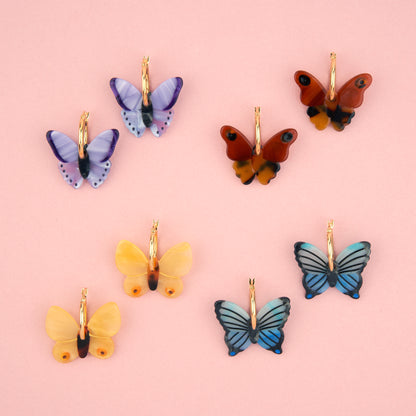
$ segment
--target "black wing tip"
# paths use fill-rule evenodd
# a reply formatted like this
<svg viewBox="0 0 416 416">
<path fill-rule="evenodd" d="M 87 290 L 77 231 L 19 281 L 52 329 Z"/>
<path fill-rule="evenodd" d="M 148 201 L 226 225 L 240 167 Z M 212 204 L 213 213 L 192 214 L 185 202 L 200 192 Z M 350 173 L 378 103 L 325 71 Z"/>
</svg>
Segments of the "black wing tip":
<svg viewBox="0 0 416 416">
<path fill-rule="evenodd" d="M 300 250 L 302 245 L 306 243 L 302 241 L 299 241 L 295 243 L 294 246 L 295 253 Z"/>
</svg>

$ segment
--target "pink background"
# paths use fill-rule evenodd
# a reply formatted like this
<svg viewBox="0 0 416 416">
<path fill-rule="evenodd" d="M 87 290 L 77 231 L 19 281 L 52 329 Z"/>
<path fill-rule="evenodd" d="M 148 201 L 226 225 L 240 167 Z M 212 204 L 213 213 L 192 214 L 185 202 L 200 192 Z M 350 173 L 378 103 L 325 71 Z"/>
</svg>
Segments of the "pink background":
<svg viewBox="0 0 416 416">
<path fill-rule="evenodd" d="M 1 237 L 2 315 L 0 413 L 10 415 L 138 414 L 145 415 L 306 415 L 415 415 L 415 256 L 413 252 L 415 224 L 415 30 L 416 6 L 414 1 L 224 1 L 78 1 L 65 3 L 46 0 L 39 2 L 16 1 L 2 4 L 2 108 L 3 150 L 1 184 L 2 204 Z M 160 218 L 160 253 L 183 240 L 192 244 L 195 265 L 184 279 L 184 293 L 172 301 L 152 292 L 136 300 L 123 294 L 122 278 L 113 261 L 118 240 L 129 239 L 147 251 L 152 218 Z M 43 325 L 48 307 L 58 304 L 77 317 L 82 286 L 89 287 L 89 314 L 108 301 L 116 301 L 122 313 L 122 329 L 114 338 L 116 349 L 112 358 L 104 362 L 91 357 L 65 365 L 56 362 L 52 355 L 53 341 L 48 338 Z M 335 247 L 338 252 L 352 242 L 370 240 L 373 251 L 358 302 L 333 290 L 311 301 L 305 300 L 300 271 L 293 256 L 293 243 L 302 239 L 325 249 L 326 221 L 335 218 Z M 222 330 L 214 315 L 213 302 L 224 298 L 248 308 L 248 277 L 257 277 L 257 307 L 278 296 L 290 296 L 293 310 L 285 328 L 284 354 L 276 356 L 255 345 L 234 358 L 228 358 Z M 139 85 L 141 56 L 151 55 L 151 87 L 174 75 L 185 79 L 172 124 L 165 136 L 156 140 L 148 131 L 140 140 L 127 133 L 108 83 L 116 75 Z M 90 110 L 90 137 L 107 128 L 118 128 L 121 134 L 107 182 L 98 191 L 85 184 L 77 192 L 64 183 L 45 137 L 46 130 L 57 129 L 76 139 L 81 111 Z M 337 52 L 337 87 L 359 72 L 370 72 L 374 79 L 351 125 L 342 133 L 315 130 L 305 113 L 293 75 L 296 70 L 305 68 L 327 84 L 330 51 Z M 254 138 L 254 105 L 261 105 L 263 140 L 285 127 L 295 127 L 300 135 L 278 177 L 264 188 L 257 182 L 245 188 L 235 176 L 218 128 L 229 123 Z"/>
</svg>

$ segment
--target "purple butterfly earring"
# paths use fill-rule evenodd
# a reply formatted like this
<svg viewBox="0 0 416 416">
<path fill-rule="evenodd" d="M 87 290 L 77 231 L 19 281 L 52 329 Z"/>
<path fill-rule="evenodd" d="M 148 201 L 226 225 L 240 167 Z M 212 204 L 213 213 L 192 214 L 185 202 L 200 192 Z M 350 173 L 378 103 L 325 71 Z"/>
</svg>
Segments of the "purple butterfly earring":
<svg viewBox="0 0 416 416">
<path fill-rule="evenodd" d="M 149 83 L 149 57 L 144 57 L 142 63 L 142 95 L 137 88 L 127 81 L 119 78 L 111 78 L 110 85 L 118 103 L 122 109 L 121 114 L 124 122 L 129 131 L 137 137 L 141 137 L 146 129 L 150 128 L 154 136 L 159 137 L 166 131 L 171 122 L 174 113 L 172 109 L 177 100 L 183 85 L 183 80 L 179 77 L 170 78 L 157 87 L 153 92 L 150 92 Z"/>
<path fill-rule="evenodd" d="M 111 165 L 110 158 L 113 153 L 119 137 L 119 132 L 115 129 L 106 130 L 101 133 L 88 144 L 88 124 L 89 112 L 84 112 L 81 117 L 79 127 L 79 141 L 78 146 L 74 141 L 64 134 L 54 130 L 48 131 L 46 135 L 47 140 L 59 162 L 59 169 L 65 181 L 71 186 L 76 189 L 80 187 L 84 179 L 87 179 L 90 184 L 93 188 L 97 188 L 104 183 L 110 170 Z"/>
</svg>

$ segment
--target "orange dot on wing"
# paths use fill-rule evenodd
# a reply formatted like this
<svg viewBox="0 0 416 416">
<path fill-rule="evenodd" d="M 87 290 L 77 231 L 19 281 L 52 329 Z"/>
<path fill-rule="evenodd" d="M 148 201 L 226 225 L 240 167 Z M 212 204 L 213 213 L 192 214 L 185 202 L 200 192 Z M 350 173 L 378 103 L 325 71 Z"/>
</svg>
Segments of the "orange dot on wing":
<svg viewBox="0 0 416 416">
<path fill-rule="evenodd" d="M 66 362 L 69 361 L 70 357 L 70 353 L 69 352 L 65 352 L 61 354 L 61 357 L 62 361 Z"/>
<path fill-rule="evenodd" d="M 132 296 L 139 296 L 141 292 L 141 289 L 138 285 L 137 287 L 133 287 L 131 291 L 132 292 Z"/>
<path fill-rule="evenodd" d="M 168 296 L 173 296 L 175 294 L 175 290 L 171 288 L 166 288 L 165 291 Z"/>
<path fill-rule="evenodd" d="M 107 355 L 107 351 L 106 350 L 102 348 L 98 348 L 97 351 L 97 355 L 101 356 L 103 357 Z"/>
</svg>

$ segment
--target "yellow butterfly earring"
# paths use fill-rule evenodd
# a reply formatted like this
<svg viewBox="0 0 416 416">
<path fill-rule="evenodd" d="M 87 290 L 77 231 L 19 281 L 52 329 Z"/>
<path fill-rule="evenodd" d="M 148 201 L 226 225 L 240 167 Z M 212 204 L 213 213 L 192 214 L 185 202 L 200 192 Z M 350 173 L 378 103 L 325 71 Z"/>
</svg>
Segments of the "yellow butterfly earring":
<svg viewBox="0 0 416 416">
<path fill-rule="evenodd" d="M 112 302 L 107 303 L 98 309 L 87 323 L 87 308 L 86 299 L 88 290 L 83 287 L 80 305 L 80 323 L 78 324 L 72 316 L 63 309 L 57 306 L 52 306 L 47 313 L 46 322 L 46 331 L 49 337 L 57 342 L 53 349 L 53 354 L 56 360 L 62 363 L 70 362 L 79 357 L 84 358 L 87 356 L 88 352 L 98 358 L 103 359 L 109 358 L 114 352 L 114 345 L 111 337 L 115 335 L 120 329 L 121 319 L 120 312 L 116 303 Z"/>
<path fill-rule="evenodd" d="M 148 259 L 145 255 L 139 248 L 129 241 L 124 240 L 120 241 L 117 247 L 115 259 L 117 267 L 126 277 L 124 281 L 124 290 L 129 296 L 138 297 L 146 293 L 149 289 L 153 291 L 157 290 L 163 295 L 169 298 L 173 298 L 179 296 L 183 289 L 183 284 L 181 278 L 189 272 L 192 264 L 192 255 L 190 243 L 184 242 L 176 245 L 171 248 L 158 260 L 157 252 L 158 238 L 158 229 L 159 221 L 153 221 L 153 226 L 151 232 L 149 254 Z"/>
</svg>

